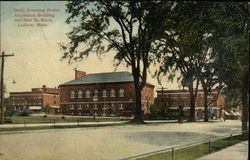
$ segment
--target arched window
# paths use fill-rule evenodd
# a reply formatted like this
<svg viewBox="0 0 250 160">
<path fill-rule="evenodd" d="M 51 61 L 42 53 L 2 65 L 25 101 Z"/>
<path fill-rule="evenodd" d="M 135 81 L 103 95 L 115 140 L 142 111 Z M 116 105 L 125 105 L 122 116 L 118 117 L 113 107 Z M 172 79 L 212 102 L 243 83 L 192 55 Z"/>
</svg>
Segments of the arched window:
<svg viewBox="0 0 250 160">
<path fill-rule="evenodd" d="M 124 89 L 120 89 L 119 92 L 119 97 L 124 97 Z"/>
<path fill-rule="evenodd" d="M 75 98 L 75 92 L 76 91 L 72 90 L 70 92 L 70 98 Z"/>
<path fill-rule="evenodd" d="M 98 90 L 96 88 L 94 91 L 94 97 L 98 97 Z"/>
<path fill-rule="evenodd" d="M 111 89 L 111 93 L 110 97 L 115 97 L 115 90 L 113 89 Z"/>
<path fill-rule="evenodd" d="M 102 92 L 102 97 L 107 97 L 107 92 L 108 91 L 104 90 Z"/>
<path fill-rule="evenodd" d="M 82 90 L 79 90 L 78 93 L 78 98 L 82 98 Z"/>
<path fill-rule="evenodd" d="M 90 98 L 90 96 L 91 92 L 88 90 L 86 90 L 85 98 L 86 96 L 86 98 Z"/>
</svg>

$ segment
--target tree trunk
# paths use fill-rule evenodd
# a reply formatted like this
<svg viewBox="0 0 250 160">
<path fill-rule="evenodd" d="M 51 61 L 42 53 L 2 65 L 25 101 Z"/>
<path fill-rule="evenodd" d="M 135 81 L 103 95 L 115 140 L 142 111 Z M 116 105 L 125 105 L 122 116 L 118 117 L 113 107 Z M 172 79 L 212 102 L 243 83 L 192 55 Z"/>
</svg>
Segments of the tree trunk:
<svg viewBox="0 0 250 160">
<path fill-rule="evenodd" d="M 208 118 L 209 120 L 208 115 L 208 108 L 207 101 L 208 91 L 204 88 L 203 87 L 204 93 L 204 113 L 205 111 L 204 116 L 204 122 L 208 122 Z"/>
<path fill-rule="evenodd" d="M 194 123 L 195 119 L 195 97 L 193 91 L 193 81 L 191 82 L 189 82 L 189 86 L 190 100 L 190 110 L 189 117 L 189 121 L 193 121 Z"/>
<path fill-rule="evenodd" d="M 134 82 L 135 96 L 135 116 L 133 120 L 131 121 L 133 122 L 140 123 L 144 123 L 143 119 L 142 118 L 142 113 L 141 98 L 141 93 L 140 84 L 139 77 L 139 73 L 138 73 L 135 71 L 133 71 Z"/>
<path fill-rule="evenodd" d="M 248 106 L 249 108 L 248 103 L 248 95 L 249 85 L 248 76 L 247 74 L 243 81 L 242 92 L 242 129 L 243 133 L 241 134 L 245 137 L 243 138 L 248 138 L 248 133 L 249 132 L 248 130 Z M 248 132 L 247 132 L 245 131 L 248 131 Z"/>
</svg>

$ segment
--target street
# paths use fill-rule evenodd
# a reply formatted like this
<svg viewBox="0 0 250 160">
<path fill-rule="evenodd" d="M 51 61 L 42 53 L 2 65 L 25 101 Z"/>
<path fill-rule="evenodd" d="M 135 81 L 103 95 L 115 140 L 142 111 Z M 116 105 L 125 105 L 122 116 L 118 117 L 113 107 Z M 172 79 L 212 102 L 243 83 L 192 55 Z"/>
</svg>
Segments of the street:
<svg viewBox="0 0 250 160">
<path fill-rule="evenodd" d="M 171 147 L 203 140 L 217 136 L 221 136 L 239 131 L 241 128 L 241 122 L 237 120 L 228 120 L 224 122 L 208 122 L 186 123 L 182 124 L 174 123 L 168 123 L 144 125 L 134 125 L 102 127 L 97 128 L 93 127 L 89 128 L 62 129 L 54 130 L 28 131 L 21 133 L 0 133 L 0 160 L 18 160 L 22 159 L 29 160 L 68 160 L 72 159 L 77 160 L 87 160 L 91 159 L 96 160 L 105 159 L 110 160 L 115 159 L 119 159 L 138 154 L 152 151 L 164 148 Z"/>
</svg>

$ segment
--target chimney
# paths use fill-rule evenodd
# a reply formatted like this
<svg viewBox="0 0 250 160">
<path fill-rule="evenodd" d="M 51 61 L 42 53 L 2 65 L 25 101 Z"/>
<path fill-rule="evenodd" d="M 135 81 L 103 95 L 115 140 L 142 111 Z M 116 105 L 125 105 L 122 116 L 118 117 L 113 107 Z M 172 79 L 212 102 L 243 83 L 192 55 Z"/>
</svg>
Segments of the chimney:
<svg viewBox="0 0 250 160">
<path fill-rule="evenodd" d="M 43 85 L 42 88 L 43 91 L 46 91 L 46 85 Z"/>
<path fill-rule="evenodd" d="M 86 74 L 86 72 L 75 70 L 75 79 L 78 79 L 85 76 Z"/>
</svg>

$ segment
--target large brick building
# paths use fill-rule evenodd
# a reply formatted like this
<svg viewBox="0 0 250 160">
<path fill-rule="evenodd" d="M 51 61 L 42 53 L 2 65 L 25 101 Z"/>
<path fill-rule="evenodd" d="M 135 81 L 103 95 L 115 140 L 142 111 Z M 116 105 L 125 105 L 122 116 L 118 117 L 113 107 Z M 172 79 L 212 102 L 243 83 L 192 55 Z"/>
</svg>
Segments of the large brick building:
<svg viewBox="0 0 250 160">
<path fill-rule="evenodd" d="M 190 109 L 190 95 L 188 90 L 157 90 L 157 96 L 158 106 L 161 110 L 161 108 L 168 110 L 174 110 L 178 109 L 181 104 L 188 113 Z M 221 115 L 221 109 L 225 107 L 225 102 L 224 98 L 220 93 L 218 96 L 218 93 L 216 89 L 212 89 L 211 93 L 208 97 L 208 104 L 210 104 L 209 109 L 211 109 L 212 113 L 214 114 L 215 118 L 219 118 Z M 196 116 L 198 119 L 202 119 L 204 111 L 204 95 L 203 90 L 198 90 L 198 92 L 195 104 Z"/>
<path fill-rule="evenodd" d="M 10 98 L 11 106 L 17 111 L 22 111 L 26 109 L 32 110 L 34 112 L 39 112 L 43 110 L 41 109 L 46 107 L 50 110 L 47 111 L 51 114 L 55 114 L 58 113 L 59 109 L 60 103 L 59 89 L 55 88 L 47 88 L 44 84 L 42 88 L 31 88 L 33 89 L 29 92 L 10 92 Z"/>
<path fill-rule="evenodd" d="M 111 72 L 107 73 L 87 74 L 84 72 L 76 70 L 75 73 L 75 79 L 63 84 L 59 85 L 60 91 L 60 104 L 63 114 L 77 115 L 81 115 L 112 116 L 112 115 L 119 116 L 129 116 L 133 115 L 133 111 L 135 103 L 135 95 L 134 90 L 133 77 L 131 73 L 127 72 Z M 154 85 L 147 83 L 142 91 L 142 108 L 145 114 L 149 112 L 149 106 L 154 103 Z"/>
</svg>

